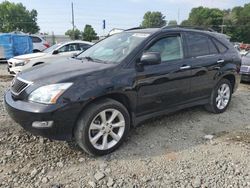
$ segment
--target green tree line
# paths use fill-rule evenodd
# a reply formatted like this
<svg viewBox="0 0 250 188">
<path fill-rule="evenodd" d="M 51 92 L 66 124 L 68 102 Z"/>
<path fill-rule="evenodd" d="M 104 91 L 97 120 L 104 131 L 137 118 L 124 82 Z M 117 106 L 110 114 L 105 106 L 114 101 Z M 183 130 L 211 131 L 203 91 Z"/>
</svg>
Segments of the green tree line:
<svg viewBox="0 0 250 188">
<path fill-rule="evenodd" d="M 199 26 L 207 28 L 211 28 L 219 32 L 222 32 L 230 36 L 232 41 L 250 43 L 250 3 L 249 3 L 242 6 L 244 7 L 239 6 L 232 8 L 234 9 L 223 10 L 212 8 L 199 7 L 195 8 L 192 9 L 188 19 L 183 21 L 180 25 L 187 26 Z"/>
<path fill-rule="evenodd" d="M 98 38 L 97 34 L 93 28 L 92 26 L 87 24 L 86 26 L 85 24 L 84 30 L 82 32 L 78 29 L 76 27 L 73 31 L 73 29 L 69 29 L 71 30 L 66 31 L 65 35 L 67 35 L 73 40 L 77 40 L 82 39 L 80 40 L 88 41 L 97 40 Z"/>
</svg>

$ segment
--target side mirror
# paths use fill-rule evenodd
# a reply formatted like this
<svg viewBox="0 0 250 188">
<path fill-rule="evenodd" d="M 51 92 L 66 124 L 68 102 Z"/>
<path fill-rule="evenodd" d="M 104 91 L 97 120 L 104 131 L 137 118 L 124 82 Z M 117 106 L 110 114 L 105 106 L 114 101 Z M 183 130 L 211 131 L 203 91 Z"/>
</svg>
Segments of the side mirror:
<svg viewBox="0 0 250 188">
<path fill-rule="evenodd" d="M 77 57 L 78 53 L 74 53 L 73 52 L 72 57 Z"/>
<path fill-rule="evenodd" d="M 59 54 L 59 51 L 58 50 L 54 50 L 53 53 L 53 55 Z"/>
<path fill-rule="evenodd" d="M 161 57 L 159 52 L 145 52 L 144 54 L 143 52 L 142 58 L 141 56 L 140 63 L 143 65 L 156 65 L 161 63 Z"/>
</svg>

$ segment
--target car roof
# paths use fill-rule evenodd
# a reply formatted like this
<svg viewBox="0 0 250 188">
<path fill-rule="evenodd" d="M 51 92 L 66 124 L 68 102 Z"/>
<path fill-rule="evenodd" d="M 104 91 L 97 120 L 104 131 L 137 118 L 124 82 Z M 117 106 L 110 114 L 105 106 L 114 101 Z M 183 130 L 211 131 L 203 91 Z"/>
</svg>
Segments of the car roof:
<svg viewBox="0 0 250 188">
<path fill-rule="evenodd" d="M 184 32 L 194 32 L 206 34 L 219 38 L 223 38 L 224 37 L 228 39 L 230 38 L 230 37 L 224 34 L 219 33 L 211 29 L 207 29 L 196 27 L 191 28 L 187 27 L 179 26 L 165 26 L 167 27 L 157 28 L 149 28 L 145 29 L 141 28 L 134 28 L 126 30 L 124 31 L 127 32 L 132 32 L 149 33 L 151 34 L 162 31 L 168 32 L 166 31 L 173 32 L 179 32 L 183 31 Z"/>
<path fill-rule="evenodd" d="M 61 44 L 65 45 L 66 44 L 77 43 L 86 44 L 93 45 L 94 43 L 88 41 L 74 40 L 72 41 L 62 42 Z"/>
</svg>

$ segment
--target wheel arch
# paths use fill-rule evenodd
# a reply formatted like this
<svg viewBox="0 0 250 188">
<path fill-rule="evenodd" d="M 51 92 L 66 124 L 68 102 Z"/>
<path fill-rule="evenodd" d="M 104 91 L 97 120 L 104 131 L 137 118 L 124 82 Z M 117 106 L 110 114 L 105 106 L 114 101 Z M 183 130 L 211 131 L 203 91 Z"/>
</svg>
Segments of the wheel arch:
<svg viewBox="0 0 250 188">
<path fill-rule="evenodd" d="M 37 62 L 33 64 L 32 67 L 45 63 L 43 62 Z"/>
<path fill-rule="evenodd" d="M 228 75 L 224 75 L 221 79 L 225 79 L 229 80 L 230 84 L 231 82 L 232 88 L 232 92 L 235 90 L 236 78 L 234 74 L 226 74 Z"/>
<path fill-rule="evenodd" d="M 120 102 L 127 110 L 130 116 L 130 123 L 133 127 L 134 123 L 133 124 L 135 117 L 133 109 L 132 102 L 127 95 L 118 92 L 116 93 L 112 93 L 97 97 L 93 99 L 91 99 L 86 103 L 84 105 L 78 115 L 73 126 L 72 133 L 72 138 L 74 138 L 74 131 L 76 127 L 77 123 L 77 122 L 81 116 L 84 111 L 85 110 L 92 104 L 99 101 L 106 99 L 111 99 Z"/>
</svg>

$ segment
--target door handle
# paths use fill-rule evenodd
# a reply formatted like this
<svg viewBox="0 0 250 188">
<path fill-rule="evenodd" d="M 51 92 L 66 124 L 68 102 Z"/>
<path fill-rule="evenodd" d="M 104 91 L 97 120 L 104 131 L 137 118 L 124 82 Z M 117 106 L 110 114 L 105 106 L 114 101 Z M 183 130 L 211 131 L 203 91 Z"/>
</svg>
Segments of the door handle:
<svg viewBox="0 0 250 188">
<path fill-rule="evenodd" d="M 224 63 L 226 61 L 222 59 L 221 59 L 216 62 L 218 63 Z"/>
<path fill-rule="evenodd" d="M 180 70 L 184 70 L 189 69 L 192 67 L 188 65 L 186 66 L 184 66 L 180 67 Z"/>
</svg>

